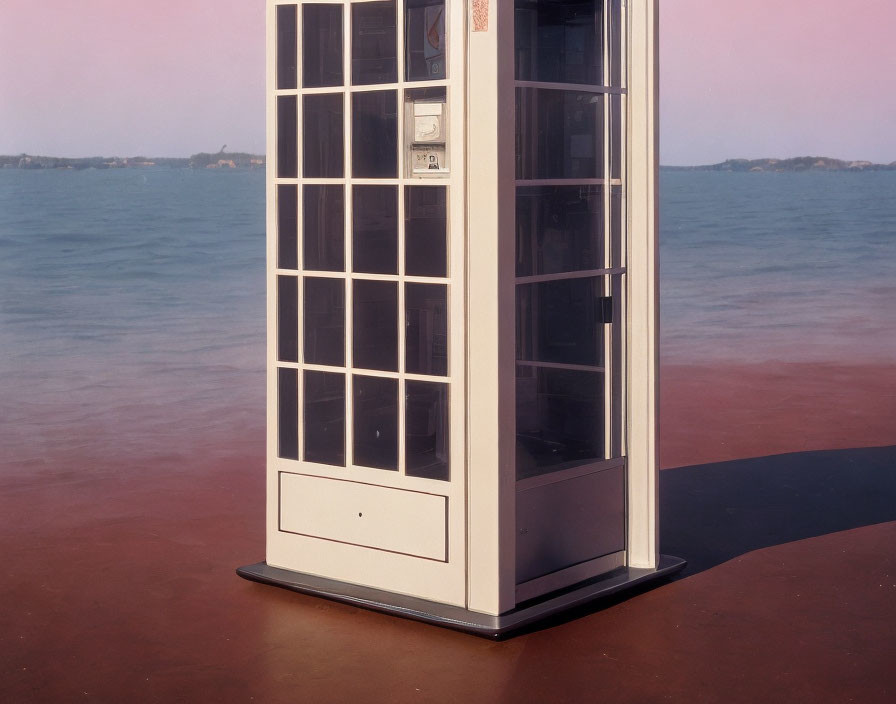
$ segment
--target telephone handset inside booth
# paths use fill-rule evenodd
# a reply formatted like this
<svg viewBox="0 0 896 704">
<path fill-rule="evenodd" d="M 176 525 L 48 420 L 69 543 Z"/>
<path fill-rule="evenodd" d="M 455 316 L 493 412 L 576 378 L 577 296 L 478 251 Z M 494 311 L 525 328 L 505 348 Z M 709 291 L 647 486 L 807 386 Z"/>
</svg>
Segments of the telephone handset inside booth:
<svg viewBox="0 0 896 704">
<path fill-rule="evenodd" d="M 407 156 L 407 168 L 409 176 L 421 178 L 447 176 L 449 172 L 448 151 L 448 140 L 449 122 L 445 87 L 411 89 L 406 92 L 405 107 L 405 140 Z"/>
</svg>

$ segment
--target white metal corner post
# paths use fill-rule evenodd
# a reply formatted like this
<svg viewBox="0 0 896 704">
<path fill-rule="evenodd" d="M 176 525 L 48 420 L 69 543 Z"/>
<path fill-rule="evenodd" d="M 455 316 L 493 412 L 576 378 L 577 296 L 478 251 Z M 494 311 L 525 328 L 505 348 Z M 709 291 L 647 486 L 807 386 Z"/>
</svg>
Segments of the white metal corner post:
<svg viewBox="0 0 896 704">
<path fill-rule="evenodd" d="M 468 532 L 470 536 L 469 609 L 496 615 L 510 610 L 516 606 L 514 550 L 515 542 L 514 387 L 515 349 L 514 298 L 514 157 L 515 101 L 513 55 L 514 3 L 485 0 L 471 3 L 468 61 L 468 254 L 469 460 Z"/>
<path fill-rule="evenodd" d="M 685 563 L 657 552 L 657 99 L 656 0 L 571 0 L 565 3 L 512 0 L 267 0 L 267 262 L 267 560 L 237 570 L 245 578 L 483 635 L 499 637 L 559 611 L 674 573 Z M 568 61 L 553 50 L 558 36 L 571 43 Z M 520 268 L 520 260 L 533 254 L 539 261 Z"/>
<path fill-rule="evenodd" d="M 628 495 L 628 561 L 632 567 L 655 569 L 659 561 L 658 526 L 658 487 L 659 299 L 658 241 L 657 237 L 659 72 L 658 67 L 658 16 L 659 0 L 629 0 L 630 30 L 628 34 L 628 141 L 627 210 L 628 228 L 627 313 L 628 391 L 627 395 Z"/>
</svg>

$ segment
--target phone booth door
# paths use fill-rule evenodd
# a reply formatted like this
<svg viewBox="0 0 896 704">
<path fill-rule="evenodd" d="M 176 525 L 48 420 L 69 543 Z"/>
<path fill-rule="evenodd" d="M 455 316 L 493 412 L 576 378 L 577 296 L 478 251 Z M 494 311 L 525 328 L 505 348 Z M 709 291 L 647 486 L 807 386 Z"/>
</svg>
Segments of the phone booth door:
<svg viewBox="0 0 896 704">
<path fill-rule="evenodd" d="M 466 597 L 465 459 L 463 45 L 464 3 L 441 0 L 378 0 L 368 1 L 273 4 L 269 21 L 276 23 L 275 81 L 269 112 L 270 153 L 276 155 L 275 198 L 270 198 L 269 285 L 268 563 L 333 579 L 462 606 Z"/>
</svg>

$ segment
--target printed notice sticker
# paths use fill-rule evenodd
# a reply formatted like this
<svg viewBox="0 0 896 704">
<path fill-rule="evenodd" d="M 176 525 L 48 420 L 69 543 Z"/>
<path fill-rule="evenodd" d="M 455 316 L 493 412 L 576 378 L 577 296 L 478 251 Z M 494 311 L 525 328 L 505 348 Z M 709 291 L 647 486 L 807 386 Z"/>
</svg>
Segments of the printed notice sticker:
<svg viewBox="0 0 896 704">
<path fill-rule="evenodd" d="M 412 148 L 412 172 L 415 174 L 431 174 L 445 173 L 448 171 L 446 163 L 446 150 L 444 145 L 430 145 L 424 146 L 415 144 Z"/>
</svg>

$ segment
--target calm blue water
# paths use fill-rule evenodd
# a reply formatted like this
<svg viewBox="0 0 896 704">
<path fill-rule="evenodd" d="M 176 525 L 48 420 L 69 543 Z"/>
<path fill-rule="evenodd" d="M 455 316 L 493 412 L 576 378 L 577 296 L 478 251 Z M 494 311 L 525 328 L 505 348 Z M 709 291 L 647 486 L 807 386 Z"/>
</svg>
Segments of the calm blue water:
<svg viewBox="0 0 896 704">
<path fill-rule="evenodd" d="M 136 453 L 182 447 L 189 428 L 201 434 L 244 422 L 259 426 L 264 392 L 264 171 L 223 172 L 150 169 L 93 171 L 0 171 L 0 402 L 0 445 L 28 446 L 39 458 L 41 442 L 58 444 L 60 429 L 80 429 L 63 443 L 76 449 L 112 435 Z"/>
<path fill-rule="evenodd" d="M 896 172 L 759 173 L 663 172 L 661 178 L 661 313 L 663 358 L 671 361 L 717 359 L 740 361 L 790 360 L 896 361 Z"/>
<path fill-rule="evenodd" d="M 0 171 L 0 448 L 38 463 L 44 442 L 84 451 L 101 436 L 137 453 L 182 446 L 185 438 L 235 427 L 260 427 L 263 421 L 264 307 L 264 172 L 223 172 L 151 169 L 102 171 Z M 662 173 L 662 348 L 665 361 L 896 360 L 896 173 L 743 174 L 666 172 Z"/>
</svg>

